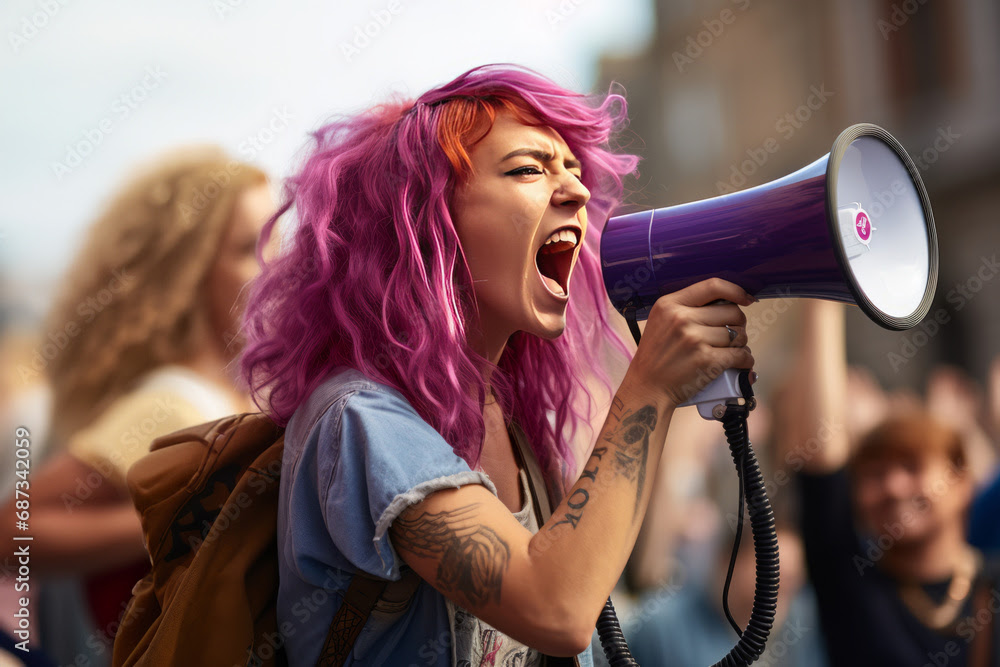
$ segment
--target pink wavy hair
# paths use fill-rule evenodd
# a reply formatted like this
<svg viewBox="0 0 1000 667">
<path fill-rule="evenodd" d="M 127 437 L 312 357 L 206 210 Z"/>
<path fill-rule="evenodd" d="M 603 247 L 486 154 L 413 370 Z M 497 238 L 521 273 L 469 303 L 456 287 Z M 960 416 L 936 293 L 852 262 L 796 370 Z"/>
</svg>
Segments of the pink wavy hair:
<svg viewBox="0 0 1000 667">
<path fill-rule="evenodd" d="M 477 313 L 470 273 L 451 219 L 448 205 L 455 186 L 465 175 L 446 136 L 449 103 L 458 101 L 481 116 L 485 112 L 490 122 L 456 151 L 460 154 L 488 132 L 497 111 L 505 107 L 557 131 L 583 165 L 583 182 L 593 195 L 587 207 L 590 224 L 574 271 L 565 332 L 554 341 L 519 332 L 512 335 L 489 383 L 507 418 L 516 420 L 525 432 L 543 468 L 557 485 L 571 481 L 576 469 L 571 443 L 580 424 L 591 418 L 594 400 L 583 378 L 588 370 L 610 390 L 608 374 L 594 363 L 607 350 L 627 361 L 631 353 L 605 317 L 609 307 L 598 259 L 601 228 L 623 193 L 622 176 L 635 171 L 638 157 L 612 152 L 611 143 L 627 122 L 625 100 L 617 93 L 594 99 L 564 89 L 528 69 L 504 65 L 486 65 L 471 70 L 413 102 L 389 103 L 327 124 L 313 134 L 315 145 L 301 169 L 286 183 L 284 203 L 263 231 L 260 248 L 264 247 L 279 216 L 294 207 L 299 223 L 289 247 L 268 264 L 253 285 L 245 317 L 246 345 L 240 363 L 256 402 L 282 426 L 315 388 L 339 366 L 354 367 L 375 381 L 397 388 L 426 422 L 436 429 L 472 467 L 478 462 L 483 440 L 484 371 L 491 364 L 467 345 L 466 329 Z M 586 395 L 587 415 L 576 411 L 578 391 Z"/>
</svg>

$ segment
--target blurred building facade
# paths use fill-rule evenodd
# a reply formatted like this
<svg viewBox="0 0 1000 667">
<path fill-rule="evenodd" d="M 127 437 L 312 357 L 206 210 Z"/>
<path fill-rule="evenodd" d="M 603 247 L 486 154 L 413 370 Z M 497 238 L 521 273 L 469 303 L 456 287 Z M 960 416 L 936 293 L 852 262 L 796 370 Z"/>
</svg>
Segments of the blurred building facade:
<svg viewBox="0 0 1000 667">
<path fill-rule="evenodd" d="M 936 300 L 924 325 L 908 332 L 885 332 L 852 307 L 849 317 L 848 334 L 850 361 L 868 366 L 886 386 L 922 387 L 928 369 L 939 361 L 957 364 L 982 382 L 990 360 L 1000 351 L 1000 128 L 1000 6 L 993 0 L 827 0 L 711 0 L 654 0 L 658 25 L 649 49 L 635 57 L 602 61 L 601 86 L 617 81 L 625 86 L 633 137 L 628 149 L 642 155 L 641 173 L 629 203 L 642 207 L 666 206 L 760 185 L 798 169 L 828 152 L 839 131 L 859 121 L 882 125 L 901 141 L 917 164 L 930 195 L 939 237 L 941 267 Z M 796 334 L 795 304 L 763 301 L 748 314 L 761 340 L 753 345 L 757 358 L 775 367 Z"/>
</svg>

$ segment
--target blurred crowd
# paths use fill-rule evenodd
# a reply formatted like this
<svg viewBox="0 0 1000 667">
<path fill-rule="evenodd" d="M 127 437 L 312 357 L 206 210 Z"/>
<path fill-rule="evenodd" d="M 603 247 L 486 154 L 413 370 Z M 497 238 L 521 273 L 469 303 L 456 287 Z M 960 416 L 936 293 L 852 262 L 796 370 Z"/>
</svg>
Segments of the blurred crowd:
<svg viewBox="0 0 1000 667">
<path fill-rule="evenodd" d="M 14 520 L 4 521 L 0 533 L 3 546 L 0 593 L 0 627 L 4 633 L 0 664 L 109 665 L 115 632 L 135 583 L 149 571 L 149 560 L 138 515 L 127 489 L 125 473 L 148 449 L 155 438 L 192 425 L 252 409 L 233 364 L 240 350 L 239 327 L 247 284 L 258 272 L 257 239 L 275 207 L 267 175 L 252 165 L 237 161 L 215 146 L 197 146 L 176 150 L 136 169 L 109 200 L 68 271 L 41 334 L 34 338 L 15 332 L 3 331 L 4 376 L 0 389 L 3 422 L 8 433 L 25 426 L 31 451 L 29 474 L 5 466 L 1 485 L 6 516 L 13 518 L 17 500 L 29 500 L 30 586 L 31 652 L 14 651 L 23 587 L 14 585 L 19 566 L 13 551 Z"/>
<path fill-rule="evenodd" d="M 114 635 L 133 586 L 150 568 L 139 518 L 130 498 L 125 473 L 158 436 L 252 407 L 234 371 L 245 287 L 259 269 L 256 242 L 262 226 L 275 212 L 268 175 L 211 147 L 192 147 L 163 156 L 135 171 L 110 199 L 62 282 L 62 288 L 40 333 L 6 329 L 0 339 L 0 420 L 8 434 L 21 425 L 31 433 L 30 522 L 32 536 L 32 653 L 16 652 L 18 599 L 13 520 L 19 477 L 15 468 L 3 466 L 0 568 L 0 664 L 109 665 Z M 1000 608 L 994 576 L 1000 551 L 1000 487 L 997 444 L 1000 440 L 1000 358 L 992 365 L 984 388 L 955 368 L 940 366 L 922 391 L 884 391 L 866 369 L 847 367 L 843 305 L 806 301 L 796 312 L 799 345 L 787 376 L 758 384 L 758 403 L 748 422 L 778 525 L 782 584 L 771 638 L 758 665 L 998 665 L 995 614 Z M 723 613 L 721 588 L 728 569 L 737 520 L 737 481 L 720 426 L 687 409 L 675 414 L 644 528 L 615 598 L 633 654 L 643 665 L 707 665 L 721 660 L 738 638 Z M 754 595 L 753 544 L 746 526 L 727 603 L 737 624 L 746 625 Z"/>
<path fill-rule="evenodd" d="M 941 364 L 933 370 L 923 391 L 883 389 L 868 369 L 848 366 L 844 338 L 844 305 L 804 300 L 797 316 L 798 350 L 792 351 L 791 370 L 761 395 L 749 419 L 750 438 L 757 453 L 777 523 L 781 581 L 774 628 L 758 665 L 997 665 L 998 559 L 1000 555 L 1000 357 L 990 367 L 985 388 L 959 369 Z M 674 416 L 651 505 L 636 547 L 615 598 L 632 652 L 640 664 L 707 665 L 723 659 L 739 638 L 724 614 L 722 594 L 737 525 L 737 479 L 721 427 L 691 412 Z M 754 549 L 746 522 L 727 603 L 740 627 L 746 627 L 754 595 Z M 595 633 L 595 664 L 606 664 Z"/>
</svg>

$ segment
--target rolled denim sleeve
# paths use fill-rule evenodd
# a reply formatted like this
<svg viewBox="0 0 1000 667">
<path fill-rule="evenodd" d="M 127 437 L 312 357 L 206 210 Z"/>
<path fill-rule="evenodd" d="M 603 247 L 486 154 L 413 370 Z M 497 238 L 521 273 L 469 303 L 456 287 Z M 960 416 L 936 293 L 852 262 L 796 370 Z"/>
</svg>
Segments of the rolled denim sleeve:
<svg viewBox="0 0 1000 667">
<path fill-rule="evenodd" d="M 496 495 L 495 486 L 484 473 L 472 469 L 431 426 L 424 421 L 400 394 L 378 388 L 364 388 L 352 392 L 344 402 L 338 421 L 321 426 L 320 446 L 329 457 L 321 456 L 320 477 L 329 481 L 325 492 L 324 519 L 336 547 L 354 566 L 373 575 L 398 580 L 401 561 L 387 535 L 389 526 L 408 506 L 417 503 L 438 490 L 479 483 Z M 322 458 L 327 458 L 330 470 L 325 472 Z"/>
</svg>

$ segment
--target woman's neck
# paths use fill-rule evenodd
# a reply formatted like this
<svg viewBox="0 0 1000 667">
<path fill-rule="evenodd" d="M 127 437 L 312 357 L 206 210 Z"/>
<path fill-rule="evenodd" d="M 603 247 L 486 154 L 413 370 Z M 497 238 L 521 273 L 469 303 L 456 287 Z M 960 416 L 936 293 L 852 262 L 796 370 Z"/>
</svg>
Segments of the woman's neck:
<svg viewBox="0 0 1000 667">
<path fill-rule="evenodd" d="M 467 332 L 467 341 L 469 345 L 475 352 L 495 365 L 497 365 L 505 349 L 510 337 L 513 333 L 495 324 L 483 320 L 477 325 L 469 325 Z M 488 382 L 489 378 L 483 378 Z"/>
<path fill-rule="evenodd" d="M 474 331 L 470 329 L 467 338 L 469 345 L 473 351 L 489 362 L 482 370 L 486 393 L 485 400 L 487 404 L 497 401 L 492 392 L 490 383 L 493 370 L 498 364 L 509 339 L 509 335 L 497 336 L 490 336 L 481 330 Z M 471 395 L 476 396 L 476 390 L 474 386 L 470 390 Z"/>
</svg>

